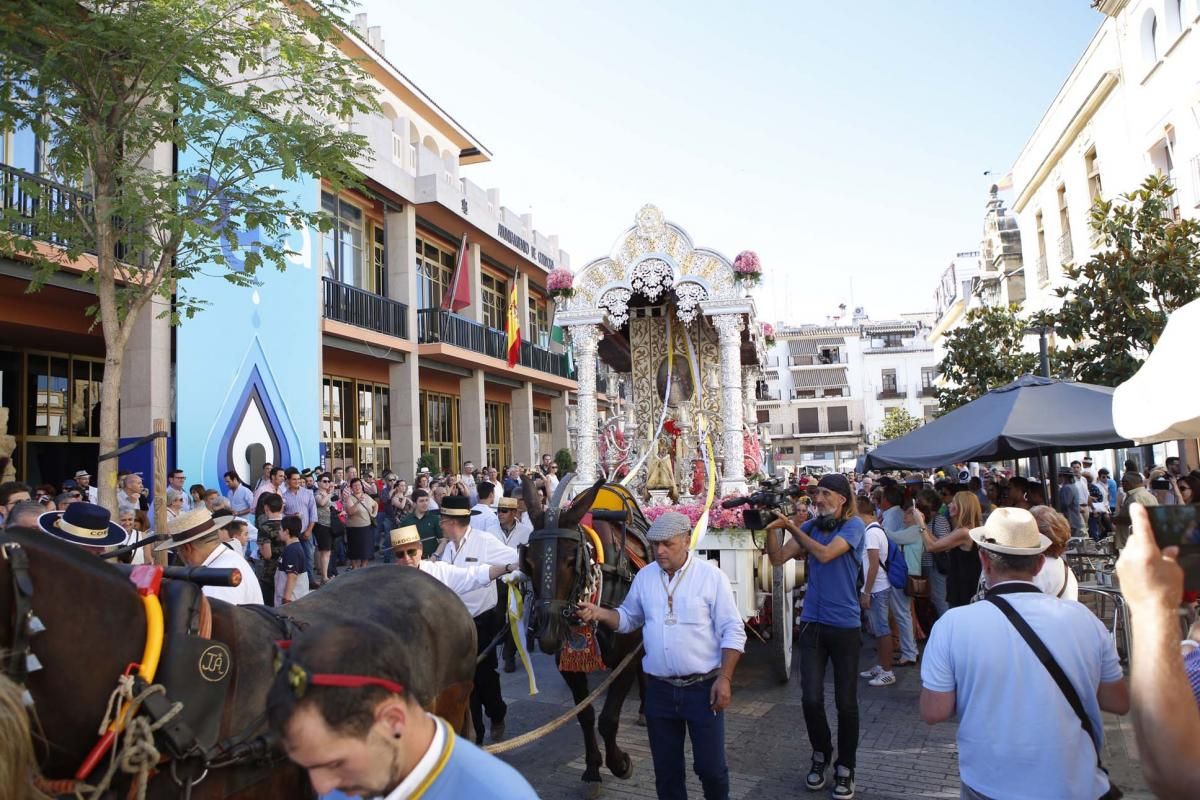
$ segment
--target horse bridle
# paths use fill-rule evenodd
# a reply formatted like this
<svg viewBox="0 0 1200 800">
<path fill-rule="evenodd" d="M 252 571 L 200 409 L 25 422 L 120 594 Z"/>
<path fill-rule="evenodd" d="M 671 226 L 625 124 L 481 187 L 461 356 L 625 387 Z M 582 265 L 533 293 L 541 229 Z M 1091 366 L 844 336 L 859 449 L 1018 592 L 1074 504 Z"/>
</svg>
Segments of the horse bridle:
<svg viewBox="0 0 1200 800">
<path fill-rule="evenodd" d="M 530 535 L 529 544 L 536 542 L 543 544 L 541 562 L 534 567 L 540 572 L 543 597 L 537 597 L 533 605 L 533 613 L 547 612 L 551 615 L 558 614 L 568 621 L 577 621 L 575 606 L 582 599 L 588 584 L 592 559 L 589 551 L 590 543 L 586 534 L 580 529 L 551 528 L 536 531 Z M 565 600 L 554 598 L 549 590 L 555 583 L 560 543 L 565 541 L 574 542 L 576 546 L 576 575 L 574 583 Z"/>
</svg>

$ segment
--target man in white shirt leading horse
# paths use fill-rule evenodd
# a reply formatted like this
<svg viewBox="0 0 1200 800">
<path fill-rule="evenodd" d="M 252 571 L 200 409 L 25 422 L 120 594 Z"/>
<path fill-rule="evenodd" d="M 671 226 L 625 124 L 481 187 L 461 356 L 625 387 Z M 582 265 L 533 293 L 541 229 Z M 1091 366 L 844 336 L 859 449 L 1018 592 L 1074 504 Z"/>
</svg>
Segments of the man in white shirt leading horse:
<svg viewBox="0 0 1200 800">
<path fill-rule="evenodd" d="M 655 560 L 637 573 L 624 603 L 617 609 L 607 609 L 582 601 L 577 608 L 581 620 L 599 622 L 623 634 L 642 627 L 645 650 L 642 665 L 647 677 L 645 713 L 658 797 L 662 800 L 686 800 L 684 746 L 685 732 L 690 732 L 695 770 L 703 787 L 706 800 L 721 800 L 729 797 L 729 776 L 725 753 L 723 712 L 731 700 L 731 679 L 746 642 L 744 627 L 728 578 L 716 565 L 689 552 L 691 524 L 685 515 L 669 511 L 656 519 L 646 534 Z"/>
</svg>

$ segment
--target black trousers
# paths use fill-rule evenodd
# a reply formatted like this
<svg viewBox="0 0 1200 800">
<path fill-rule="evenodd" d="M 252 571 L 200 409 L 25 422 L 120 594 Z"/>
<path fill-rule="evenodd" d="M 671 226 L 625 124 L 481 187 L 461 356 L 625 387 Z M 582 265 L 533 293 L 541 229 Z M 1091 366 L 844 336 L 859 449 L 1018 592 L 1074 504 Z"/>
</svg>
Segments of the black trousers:
<svg viewBox="0 0 1200 800">
<path fill-rule="evenodd" d="M 470 699 L 471 712 L 477 740 L 482 740 L 484 733 L 484 711 L 493 724 L 504 720 L 507 708 L 502 696 L 500 678 L 497 669 L 498 664 L 496 648 L 492 648 L 476 666 L 473 690 Z M 499 607 L 486 611 L 474 618 L 479 651 L 488 646 L 501 629 Z"/>
<path fill-rule="evenodd" d="M 808 734 L 814 753 L 822 753 L 828 765 L 833 749 L 832 735 L 826 715 L 824 701 L 824 682 L 827 664 L 832 665 L 838 728 L 836 765 L 854 769 L 859 736 L 859 713 L 857 699 L 859 656 L 861 648 L 860 628 L 839 628 L 812 622 L 803 622 L 799 642 L 802 691 L 802 706 Z"/>
</svg>

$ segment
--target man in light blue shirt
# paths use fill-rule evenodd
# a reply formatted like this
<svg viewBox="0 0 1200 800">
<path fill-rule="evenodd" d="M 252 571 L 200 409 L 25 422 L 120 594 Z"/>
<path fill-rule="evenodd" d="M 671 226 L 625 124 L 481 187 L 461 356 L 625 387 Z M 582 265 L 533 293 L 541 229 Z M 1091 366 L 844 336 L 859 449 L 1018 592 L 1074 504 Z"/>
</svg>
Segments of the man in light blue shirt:
<svg viewBox="0 0 1200 800">
<path fill-rule="evenodd" d="M 985 601 L 949 609 L 932 629 L 922 668 L 921 718 L 932 725 L 958 715 L 957 739 L 962 798 L 1021 798 L 1025 800 L 1092 800 L 1109 797 L 1110 783 L 1099 762 L 1104 733 L 1101 710 L 1123 715 L 1129 711 L 1129 692 L 1112 638 L 1098 618 L 1086 606 L 1043 593 L 1032 581 L 1043 565 L 1050 540 L 1039 532 L 1034 516 L 1022 508 L 997 508 L 984 525 L 969 532 L 978 547 L 988 593 Z M 1002 609 L 1008 605 L 1044 645 L 1077 694 L 1096 738 L 1091 739 L 1046 666 Z"/>
<path fill-rule="evenodd" d="M 248 487 L 243 484 L 236 472 L 231 470 L 225 473 L 224 478 L 228 490 L 226 495 L 233 513 L 246 520 L 248 524 L 254 525 L 254 501 L 253 494 Z"/>
<path fill-rule="evenodd" d="M 597 621 L 623 634 L 642 628 L 645 653 L 642 664 L 648 680 L 645 701 L 646 724 L 655 773 L 657 794 L 660 800 L 686 800 L 684 749 L 685 732 L 691 735 L 694 769 L 702 784 L 706 800 L 718 800 L 729 797 L 729 779 L 724 740 L 724 711 L 731 699 L 731 678 L 745 646 L 746 635 L 728 577 L 713 563 L 688 551 L 692 523 L 679 512 L 667 512 L 656 519 L 647 534 L 655 561 L 638 572 L 624 602 L 619 609 L 605 609 L 587 602 L 579 603 L 578 614 L 585 621 Z"/>
<path fill-rule="evenodd" d="M 910 574 L 920 575 L 923 546 L 920 526 L 907 525 L 904 518 L 904 491 L 899 485 L 891 485 L 885 488 L 881 502 L 882 515 L 881 523 L 889 539 L 902 547 Z M 917 663 L 918 654 L 910 608 L 910 599 L 903 588 L 892 586 L 890 594 L 890 608 L 899 631 L 900 645 L 900 657 L 895 666 L 910 666 Z"/>
</svg>

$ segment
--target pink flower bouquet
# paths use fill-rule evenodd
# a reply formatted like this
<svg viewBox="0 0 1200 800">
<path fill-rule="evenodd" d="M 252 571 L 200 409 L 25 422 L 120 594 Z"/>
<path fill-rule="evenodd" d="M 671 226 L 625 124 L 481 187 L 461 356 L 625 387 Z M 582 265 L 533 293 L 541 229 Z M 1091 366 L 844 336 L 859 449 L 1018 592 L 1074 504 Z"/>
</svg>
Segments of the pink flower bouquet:
<svg viewBox="0 0 1200 800">
<path fill-rule="evenodd" d="M 749 250 L 745 250 L 738 254 L 734 261 L 735 279 L 753 285 L 761 279 L 761 267 L 759 258 L 756 252 Z"/>
<path fill-rule="evenodd" d="M 549 274 L 547 280 L 547 289 L 552 296 L 566 298 L 572 296 L 574 292 L 573 287 L 573 273 L 569 270 L 563 267 L 559 267 L 552 270 Z"/>
</svg>

